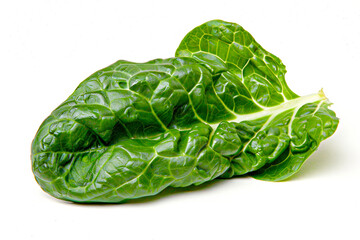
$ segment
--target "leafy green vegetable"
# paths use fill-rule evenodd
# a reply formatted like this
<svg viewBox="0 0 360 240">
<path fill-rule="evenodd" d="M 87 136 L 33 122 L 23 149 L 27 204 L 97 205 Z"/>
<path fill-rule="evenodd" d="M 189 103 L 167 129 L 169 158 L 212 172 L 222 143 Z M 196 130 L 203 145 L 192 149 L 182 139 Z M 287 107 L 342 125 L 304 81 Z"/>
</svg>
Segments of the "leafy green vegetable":
<svg viewBox="0 0 360 240">
<path fill-rule="evenodd" d="M 338 124 L 335 113 L 328 109 L 329 103 L 323 92 L 301 97 L 292 92 L 287 85 L 284 78 L 286 70 L 280 59 L 263 49 L 250 34 L 237 24 L 216 20 L 199 26 L 186 35 L 176 52 L 176 58 L 158 59 L 145 63 L 134 63 L 126 61 L 119 61 L 95 73 L 81 83 L 72 95 L 54 111 L 41 125 L 32 143 L 32 165 L 36 180 L 45 191 L 58 198 L 78 202 L 122 202 L 127 200 L 156 194 L 168 187 L 181 187 L 200 184 L 218 177 L 225 178 L 247 174 L 262 180 L 277 181 L 285 179 L 297 172 L 303 163 L 317 148 L 320 142 L 333 134 Z"/>
</svg>

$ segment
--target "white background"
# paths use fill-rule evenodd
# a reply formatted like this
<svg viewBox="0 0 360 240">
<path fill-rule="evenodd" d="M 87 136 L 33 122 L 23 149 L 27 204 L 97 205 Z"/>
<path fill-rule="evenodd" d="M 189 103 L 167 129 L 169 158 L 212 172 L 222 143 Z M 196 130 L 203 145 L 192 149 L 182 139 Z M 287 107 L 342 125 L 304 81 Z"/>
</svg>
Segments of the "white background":
<svg viewBox="0 0 360 240">
<path fill-rule="evenodd" d="M 210 1 L 74 1 L 1 1 L 0 6 L 0 160 L 0 199 L 1 239 L 233 239 L 360 239 L 360 140 L 359 86 L 360 78 L 360 1 L 274 1 Z M 33 178 L 30 160 L 30 145 L 37 129 L 50 112 L 69 96 L 80 82 L 94 72 L 120 59 L 142 62 L 157 58 L 172 57 L 178 45 L 188 31 L 211 19 L 219 19 L 238 23 L 248 30 L 263 47 L 281 58 L 288 70 L 286 77 L 289 86 L 300 95 L 313 93 L 323 88 L 325 93 L 334 104 L 332 108 L 340 118 L 339 128 L 332 137 L 321 144 L 319 150 L 311 156 L 299 173 L 288 181 L 276 183 L 259 181 L 249 178 L 218 180 L 200 187 L 167 191 L 157 196 L 124 204 L 102 205 L 80 205 L 54 199 L 42 191 Z"/>
</svg>

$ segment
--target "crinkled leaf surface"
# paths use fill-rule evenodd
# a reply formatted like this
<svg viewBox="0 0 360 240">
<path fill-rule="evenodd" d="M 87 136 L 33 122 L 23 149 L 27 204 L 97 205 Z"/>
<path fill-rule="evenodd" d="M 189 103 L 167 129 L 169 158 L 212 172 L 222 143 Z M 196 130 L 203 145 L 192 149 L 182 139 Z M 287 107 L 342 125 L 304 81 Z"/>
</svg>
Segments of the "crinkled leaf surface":
<svg viewBox="0 0 360 240">
<path fill-rule="evenodd" d="M 219 142 L 228 144 L 217 148 L 223 147 L 228 150 L 236 144 L 224 138 L 225 136 L 234 142 L 235 136 L 230 137 L 229 130 L 239 135 L 237 143 L 245 143 L 235 154 L 230 157 L 231 166 L 222 177 L 230 177 L 234 175 L 240 175 L 250 172 L 252 176 L 259 179 L 276 181 L 285 179 L 297 172 L 303 163 L 318 146 L 320 142 L 334 133 L 338 124 L 338 120 L 334 112 L 328 109 L 329 103 L 322 91 L 317 94 L 301 97 L 292 92 L 287 85 L 284 77 L 286 70 L 280 59 L 262 48 L 247 31 L 237 24 L 216 20 L 206 23 L 196 28 L 186 35 L 176 52 L 176 56 L 189 57 L 196 59 L 199 63 L 209 69 L 213 75 L 215 92 L 227 109 L 236 116 L 236 120 L 231 120 L 232 125 L 223 122 L 215 132 L 224 128 L 223 137 Z M 238 123 L 256 126 L 246 127 L 239 127 Z M 235 132 L 239 128 L 243 130 Z"/>
<path fill-rule="evenodd" d="M 303 163 L 317 148 L 320 142 L 335 132 L 338 122 L 334 112 L 328 109 L 329 103 L 322 92 L 300 97 L 290 90 L 284 79 L 285 68 L 280 59 L 263 49 L 250 34 L 237 24 L 214 20 L 206 23 L 192 30 L 181 43 L 174 58 L 158 59 L 145 63 L 134 63 L 126 61 L 119 61 L 95 73 L 81 83 L 72 95 L 54 111 L 41 125 L 32 143 L 32 165 L 36 180 L 45 191 L 58 198 L 78 202 L 120 202 L 130 199 L 153 195 L 168 187 L 181 187 L 200 184 L 218 177 L 228 178 L 237 175 L 249 174 L 258 179 L 276 181 L 285 179 L 297 172 Z"/>
</svg>

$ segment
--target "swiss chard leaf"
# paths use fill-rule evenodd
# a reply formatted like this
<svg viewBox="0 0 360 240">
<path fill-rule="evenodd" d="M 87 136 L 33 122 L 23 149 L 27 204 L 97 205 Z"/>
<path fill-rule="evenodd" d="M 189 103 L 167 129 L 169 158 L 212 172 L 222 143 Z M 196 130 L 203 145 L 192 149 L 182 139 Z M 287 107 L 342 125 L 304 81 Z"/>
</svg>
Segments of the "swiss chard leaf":
<svg viewBox="0 0 360 240">
<path fill-rule="evenodd" d="M 130 199 L 153 195 L 168 187 L 181 187 L 201 184 L 214 178 L 248 174 L 259 179 L 276 181 L 285 179 L 297 172 L 303 163 L 317 148 L 320 142 L 333 134 L 339 121 L 333 112 L 328 109 L 329 103 L 322 92 L 302 97 L 293 93 L 286 84 L 284 77 L 286 70 L 280 59 L 265 50 L 239 25 L 216 20 L 203 24 L 189 33 L 181 43 L 176 53 L 176 58 L 158 59 L 144 63 L 134 63 L 126 61 L 119 61 L 95 73 L 81 83 L 72 95 L 54 111 L 41 125 L 32 143 L 32 165 L 35 178 L 45 191 L 58 198 L 78 202 L 120 202 Z"/>
<path fill-rule="evenodd" d="M 252 176 L 258 179 L 277 181 L 285 179 L 297 172 L 303 163 L 317 148 L 320 142 L 334 133 L 338 124 L 338 119 L 333 111 L 328 109 L 329 103 L 322 91 L 305 97 L 300 97 L 291 91 L 285 81 L 286 68 L 279 58 L 263 49 L 246 30 L 237 24 L 217 20 L 206 23 L 196 28 L 186 35 L 176 52 L 177 57 L 192 57 L 212 72 L 214 81 L 214 91 L 229 111 L 236 116 L 235 120 L 231 120 L 232 124 L 228 122 L 221 123 L 215 132 L 219 132 L 224 128 L 221 139 L 212 139 L 218 143 L 212 145 L 220 152 L 228 154 L 232 148 L 235 152 L 230 158 L 231 166 L 222 177 L 231 177 L 235 175 L 241 175 L 251 172 Z M 218 125 L 213 125 L 214 130 Z"/>
</svg>

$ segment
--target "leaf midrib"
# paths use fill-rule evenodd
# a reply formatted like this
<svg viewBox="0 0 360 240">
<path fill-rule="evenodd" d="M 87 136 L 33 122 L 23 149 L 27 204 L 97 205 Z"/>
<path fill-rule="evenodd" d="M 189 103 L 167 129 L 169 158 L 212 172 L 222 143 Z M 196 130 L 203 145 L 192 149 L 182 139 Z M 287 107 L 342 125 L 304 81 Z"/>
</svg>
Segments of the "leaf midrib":
<svg viewBox="0 0 360 240">
<path fill-rule="evenodd" d="M 276 106 L 267 108 L 261 111 L 253 113 L 247 114 L 241 114 L 243 115 L 233 113 L 236 117 L 235 119 L 229 120 L 227 121 L 230 122 L 234 122 L 239 123 L 243 121 L 246 121 L 258 119 L 267 116 L 273 115 L 277 115 L 282 112 L 292 109 L 297 108 L 309 103 L 312 103 L 320 101 L 326 101 L 327 99 L 321 89 L 318 93 L 308 95 L 289 100 L 282 103 Z M 214 130 L 217 128 L 220 123 L 221 122 L 214 124 L 209 124 L 213 129 Z"/>
</svg>

